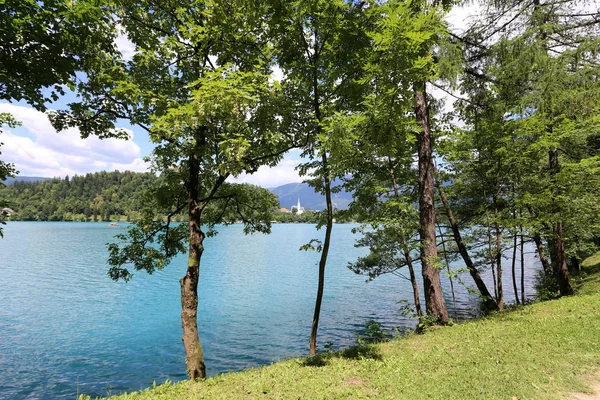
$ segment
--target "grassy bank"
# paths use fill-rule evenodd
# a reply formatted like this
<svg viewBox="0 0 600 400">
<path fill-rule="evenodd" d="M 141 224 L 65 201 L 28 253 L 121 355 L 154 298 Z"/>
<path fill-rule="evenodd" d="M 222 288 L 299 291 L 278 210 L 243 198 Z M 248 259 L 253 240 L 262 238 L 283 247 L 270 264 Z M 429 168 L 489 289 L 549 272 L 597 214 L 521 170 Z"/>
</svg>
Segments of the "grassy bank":
<svg viewBox="0 0 600 400">
<path fill-rule="evenodd" d="M 312 359 L 294 359 L 247 371 L 220 375 L 201 382 L 186 382 L 164 385 L 138 393 L 123 395 L 119 399 L 366 399 L 555 399 L 569 398 L 571 392 L 587 392 L 590 379 L 600 368 L 600 253 L 597 261 L 587 261 L 578 285 L 581 295 L 536 304 L 450 327 L 435 329 L 424 335 L 412 335 L 392 342 L 366 347 L 350 349 L 338 354 L 328 354 Z"/>
</svg>

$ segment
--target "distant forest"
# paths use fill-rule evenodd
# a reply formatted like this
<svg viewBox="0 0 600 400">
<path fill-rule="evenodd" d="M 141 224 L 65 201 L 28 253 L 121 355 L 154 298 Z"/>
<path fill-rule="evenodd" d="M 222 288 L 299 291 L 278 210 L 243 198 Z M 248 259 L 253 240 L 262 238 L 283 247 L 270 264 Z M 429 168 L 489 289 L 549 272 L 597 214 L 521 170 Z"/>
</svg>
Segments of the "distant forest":
<svg viewBox="0 0 600 400">
<path fill-rule="evenodd" d="M 106 171 L 78 176 L 51 179 L 45 178 L 19 177 L 5 181 L 6 186 L 0 185 L 0 198 L 15 212 L 10 216 L 10 220 L 33 221 L 134 221 L 138 220 L 144 204 L 143 198 L 149 187 L 157 181 L 156 176 L 150 173 L 122 172 L 107 172 Z M 283 223 L 318 223 L 318 214 L 310 211 L 300 215 L 284 212 L 274 209 L 270 220 Z M 320 200 L 320 195 L 314 193 L 314 189 L 302 184 L 291 184 L 295 187 L 302 188 L 304 197 Z M 175 216 L 176 221 L 187 221 L 187 215 L 183 213 Z M 344 215 L 338 215 L 339 222 L 348 220 Z"/>
<path fill-rule="evenodd" d="M 77 176 L 51 179 L 47 181 L 29 182 L 16 180 L 11 186 L 0 187 L 0 197 L 15 211 L 11 216 L 11 220 L 40 221 L 92 221 L 135 220 L 143 205 L 142 198 L 146 190 L 156 178 L 152 173 L 137 173 L 128 171 L 122 172 L 114 172 L 102 172 Z"/>
</svg>

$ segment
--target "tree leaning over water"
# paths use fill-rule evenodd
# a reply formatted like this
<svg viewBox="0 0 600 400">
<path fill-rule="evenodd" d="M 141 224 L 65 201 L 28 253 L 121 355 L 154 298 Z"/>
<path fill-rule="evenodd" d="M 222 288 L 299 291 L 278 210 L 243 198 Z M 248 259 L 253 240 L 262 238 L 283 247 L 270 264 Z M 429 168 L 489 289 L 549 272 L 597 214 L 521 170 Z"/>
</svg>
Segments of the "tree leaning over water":
<svg viewBox="0 0 600 400">
<path fill-rule="evenodd" d="M 136 47 L 136 54 L 128 62 L 119 57 L 108 57 L 91 70 L 87 80 L 78 86 L 82 101 L 70 105 L 70 110 L 53 114 L 53 122 L 58 129 L 77 125 L 84 136 L 92 134 L 102 137 L 123 134 L 113 129 L 117 120 L 123 118 L 147 131 L 156 146 L 151 157 L 152 169 L 160 175 L 160 183 L 148 193 L 143 217 L 124 235 L 118 236 L 121 242 L 110 244 L 109 275 L 114 279 L 131 279 L 131 269 L 152 272 L 165 266 L 176 254 L 188 251 L 187 274 L 181 279 L 182 323 L 187 372 L 191 379 L 206 377 L 206 371 L 197 320 L 199 275 L 205 237 L 214 233 L 215 224 L 244 221 L 246 232 L 270 232 L 270 211 L 278 206 L 277 198 L 264 189 L 248 185 L 233 185 L 226 182 L 228 177 L 255 171 L 262 165 L 273 165 L 293 143 L 290 137 L 279 134 L 280 126 L 288 121 L 285 104 L 280 101 L 279 86 L 269 78 L 271 63 L 269 47 L 265 37 L 264 11 L 259 4 L 249 1 L 179 1 L 167 2 L 118 0 L 113 2 L 111 10 L 116 20 Z M 187 212 L 189 224 L 173 224 L 173 215 Z"/>
</svg>

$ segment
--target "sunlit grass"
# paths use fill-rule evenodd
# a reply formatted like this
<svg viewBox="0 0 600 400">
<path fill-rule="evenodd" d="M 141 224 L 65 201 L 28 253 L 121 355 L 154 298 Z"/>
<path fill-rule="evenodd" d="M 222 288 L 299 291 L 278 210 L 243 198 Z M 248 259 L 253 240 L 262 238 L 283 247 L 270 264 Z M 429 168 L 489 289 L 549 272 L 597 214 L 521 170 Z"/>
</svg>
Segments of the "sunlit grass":
<svg viewBox="0 0 600 400">
<path fill-rule="evenodd" d="M 577 292 L 580 294 L 585 294 L 600 293 L 600 252 L 598 252 L 589 257 L 582 262 L 582 271 L 578 277 L 576 287 Z"/>
</svg>

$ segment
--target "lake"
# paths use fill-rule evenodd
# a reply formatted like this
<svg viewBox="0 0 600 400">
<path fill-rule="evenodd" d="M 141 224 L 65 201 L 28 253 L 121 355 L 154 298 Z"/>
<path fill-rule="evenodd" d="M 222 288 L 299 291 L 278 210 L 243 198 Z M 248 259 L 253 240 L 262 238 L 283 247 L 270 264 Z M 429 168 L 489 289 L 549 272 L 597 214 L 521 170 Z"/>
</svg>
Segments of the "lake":
<svg viewBox="0 0 600 400">
<path fill-rule="evenodd" d="M 109 227 L 107 223 L 10 222 L 5 228 L 5 238 L 0 240 L 0 399 L 73 399 L 80 393 L 102 396 L 143 389 L 166 380 L 178 381 L 186 378 L 184 349 L 181 340 L 179 279 L 185 274 L 186 257 L 180 255 L 171 265 L 151 276 L 139 271 L 129 283 L 111 281 L 107 276 L 106 245 L 116 234 L 126 231 L 123 227 Z M 241 224 L 222 227 L 216 237 L 207 239 L 202 260 L 199 293 L 199 327 L 209 375 L 257 366 L 288 358 L 307 354 L 318 275 L 318 253 L 297 251 L 300 246 L 325 234 L 306 224 L 276 224 L 271 235 L 243 235 Z M 412 298 L 410 282 L 394 276 L 383 276 L 369 283 L 346 268 L 348 264 L 366 251 L 354 248 L 353 225 L 339 224 L 334 227 L 326 280 L 318 340 L 320 346 L 331 342 L 336 349 L 355 344 L 355 334 L 374 318 L 386 328 L 414 328 L 415 320 L 403 315 L 400 301 Z M 455 281 L 459 319 L 472 315 L 478 299 Z M 540 266 L 529 251 L 526 262 L 535 266 L 526 272 L 527 293 L 532 297 L 535 272 Z M 510 266 L 506 260 L 505 299 L 513 301 Z M 442 276 L 449 312 L 453 314 L 448 278 Z M 462 274 L 462 279 L 471 286 L 469 274 Z"/>
</svg>

